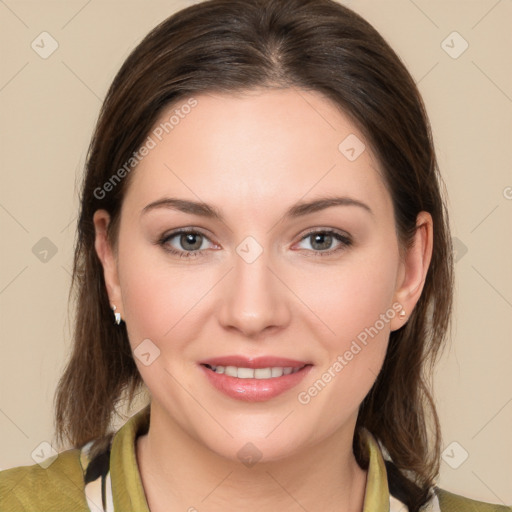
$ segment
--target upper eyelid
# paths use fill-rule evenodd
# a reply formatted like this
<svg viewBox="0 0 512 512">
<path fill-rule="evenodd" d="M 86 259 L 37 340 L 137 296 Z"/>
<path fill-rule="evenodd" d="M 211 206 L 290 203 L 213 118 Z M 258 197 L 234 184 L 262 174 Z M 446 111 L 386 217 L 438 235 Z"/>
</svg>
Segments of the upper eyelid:
<svg viewBox="0 0 512 512">
<path fill-rule="evenodd" d="M 347 232 L 343 230 L 335 228 L 330 228 L 324 227 L 326 228 L 313 228 L 305 233 L 301 236 L 301 240 L 306 237 L 312 234 L 317 233 L 323 233 L 325 232 L 337 234 L 346 238 L 352 238 L 350 234 Z"/>
</svg>

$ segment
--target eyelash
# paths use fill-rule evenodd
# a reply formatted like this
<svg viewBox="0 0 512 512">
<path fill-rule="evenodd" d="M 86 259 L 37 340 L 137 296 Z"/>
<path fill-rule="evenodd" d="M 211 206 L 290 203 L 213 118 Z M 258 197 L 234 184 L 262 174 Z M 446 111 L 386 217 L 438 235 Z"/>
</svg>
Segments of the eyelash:
<svg viewBox="0 0 512 512">
<path fill-rule="evenodd" d="M 180 251 L 165 245 L 172 239 L 183 234 L 198 234 L 209 240 L 209 238 L 201 232 L 193 229 L 180 229 L 180 230 L 167 234 L 165 234 L 156 242 L 163 247 L 165 251 L 182 258 L 186 258 L 204 256 L 205 250 L 187 251 Z M 330 229 L 320 230 L 316 229 L 306 233 L 300 240 L 300 242 L 315 234 L 324 234 L 331 235 L 342 244 L 337 248 L 324 251 L 313 251 L 314 257 L 318 256 L 323 257 L 331 255 L 352 246 L 352 240 L 348 237 L 337 232 L 337 231 Z"/>
</svg>

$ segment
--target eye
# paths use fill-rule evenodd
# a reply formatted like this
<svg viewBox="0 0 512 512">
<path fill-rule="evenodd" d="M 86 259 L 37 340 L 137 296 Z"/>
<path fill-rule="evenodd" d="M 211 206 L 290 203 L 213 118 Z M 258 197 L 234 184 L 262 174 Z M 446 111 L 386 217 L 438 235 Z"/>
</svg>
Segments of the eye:
<svg viewBox="0 0 512 512">
<path fill-rule="evenodd" d="M 324 256 L 332 254 L 342 250 L 352 245 L 352 241 L 349 237 L 330 229 L 320 230 L 312 231 L 305 235 L 300 242 L 309 241 L 308 244 L 315 254 L 315 256 Z M 332 246 L 337 242 L 337 244 L 333 249 Z"/>
<path fill-rule="evenodd" d="M 192 229 L 183 229 L 173 232 L 164 234 L 158 242 L 167 252 L 182 257 L 196 257 L 205 255 L 206 250 L 210 241 L 208 237 L 199 231 Z M 307 241 L 310 248 L 306 247 L 309 252 L 313 252 L 315 256 L 326 256 L 340 251 L 352 245 L 352 241 L 349 237 L 331 229 L 320 230 L 312 231 L 302 237 L 300 243 Z M 333 246 L 337 241 L 337 245 Z"/>
<path fill-rule="evenodd" d="M 211 241 L 204 234 L 196 230 L 190 229 L 179 229 L 181 230 L 166 234 L 157 242 L 167 251 L 181 257 L 195 257 L 204 255 L 204 252 L 207 248 L 207 241 Z"/>
</svg>

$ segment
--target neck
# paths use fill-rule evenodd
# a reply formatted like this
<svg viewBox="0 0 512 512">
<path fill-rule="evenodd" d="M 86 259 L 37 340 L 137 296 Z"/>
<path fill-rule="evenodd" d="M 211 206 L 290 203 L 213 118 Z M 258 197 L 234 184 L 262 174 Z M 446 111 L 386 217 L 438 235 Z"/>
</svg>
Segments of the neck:
<svg viewBox="0 0 512 512">
<path fill-rule="evenodd" d="M 250 467 L 235 461 L 225 458 L 210 450 L 186 433 L 157 408 L 151 407 L 150 427 L 148 433 L 137 438 L 136 450 L 139 469 L 149 507 L 152 512 L 173 510 L 223 512 L 227 510 L 261 511 L 265 512 L 301 510 L 331 512 L 362 512 L 366 483 L 366 472 L 359 467 L 352 452 L 353 427 L 339 432 L 317 444 L 304 449 L 283 459 L 265 462 L 261 461 Z"/>
</svg>

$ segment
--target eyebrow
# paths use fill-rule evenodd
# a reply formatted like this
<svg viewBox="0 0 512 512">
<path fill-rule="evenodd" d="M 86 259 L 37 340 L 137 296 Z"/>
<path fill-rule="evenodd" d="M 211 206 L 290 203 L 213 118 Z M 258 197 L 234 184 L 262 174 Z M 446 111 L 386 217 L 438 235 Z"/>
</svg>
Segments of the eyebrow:
<svg viewBox="0 0 512 512">
<path fill-rule="evenodd" d="M 165 197 L 147 205 L 141 210 L 141 215 L 156 209 L 161 208 L 176 210 L 183 212 L 217 220 L 224 222 L 223 216 L 220 211 L 214 206 L 207 203 L 181 199 Z M 349 197 L 333 196 L 335 197 L 322 197 L 306 202 L 299 202 L 291 206 L 284 214 L 284 218 L 297 218 L 335 206 L 355 206 L 363 209 L 373 215 L 374 214 L 370 207 L 362 201 Z"/>
</svg>

